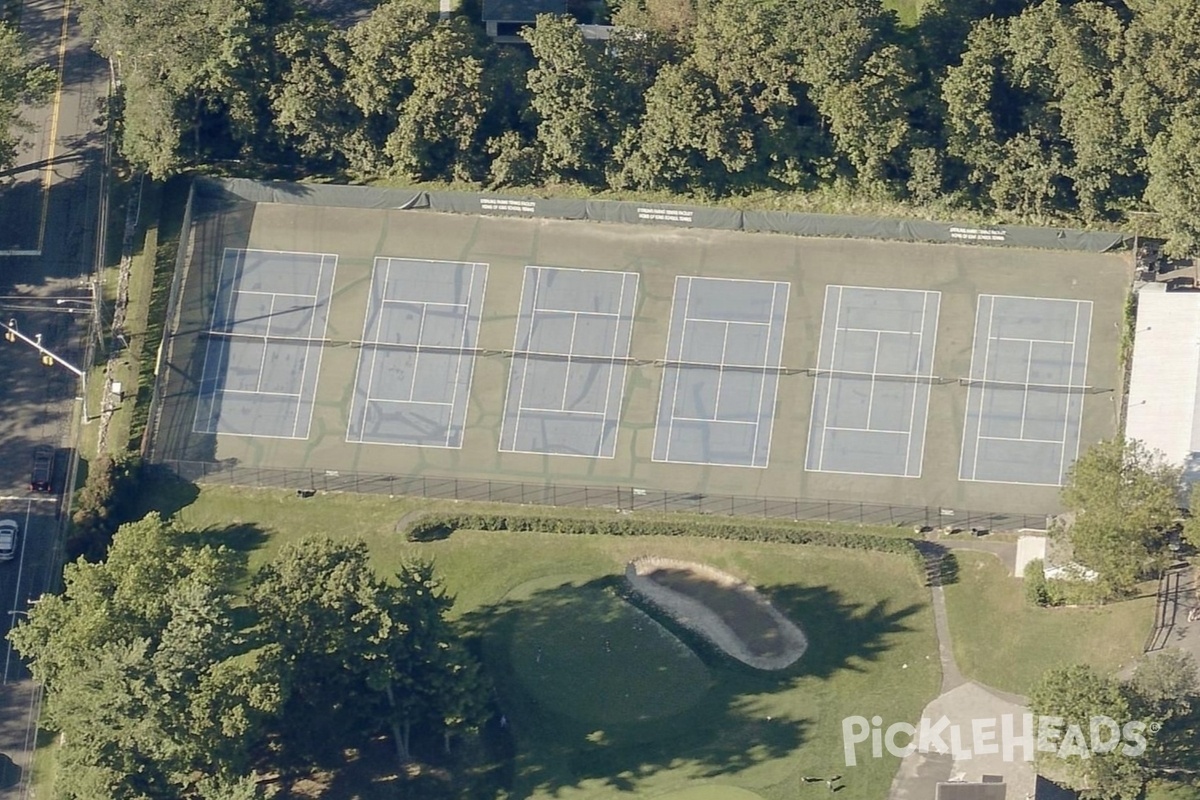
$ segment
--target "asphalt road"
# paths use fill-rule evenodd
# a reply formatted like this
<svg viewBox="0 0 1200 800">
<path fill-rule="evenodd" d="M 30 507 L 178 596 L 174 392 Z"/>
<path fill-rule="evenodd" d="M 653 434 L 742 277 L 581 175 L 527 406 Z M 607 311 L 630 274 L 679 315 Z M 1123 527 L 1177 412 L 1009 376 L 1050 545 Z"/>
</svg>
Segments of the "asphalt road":
<svg viewBox="0 0 1200 800">
<path fill-rule="evenodd" d="M 41 333 L 44 346 L 82 368 L 88 319 L 89 277 L 94 274 L 104 150 L 100 103 L 108 91 L 108 65 L 91 51 L 66 0 L 25 0 L 19 25 L 40 60 L 57 70 L 62 82 L 49 105 L 24 110 L 24 117 L 34 126 L 13 170 L 0 175 L 0 315 L 30 337 Z M 62 495 L 80 408 L 78 379 L 64 368 L 44 366 L 34 348 L 0 340 L 0 518 L 17 519 L 23 531 L 19 557 L 0 565 L 0 632 L 5 633 L 38 596 L 56 588 L 61 571 Z M 29 795 L 30 763 L 41 693 L 5 639 L 0 645 L 4 655 L 0 689 L 0 798 L 23 798 Z M 39 443 L 54 446 L 58 453 L 54 495 L 35 495 L 27 491 L 33 449 Z"/>
</svg>

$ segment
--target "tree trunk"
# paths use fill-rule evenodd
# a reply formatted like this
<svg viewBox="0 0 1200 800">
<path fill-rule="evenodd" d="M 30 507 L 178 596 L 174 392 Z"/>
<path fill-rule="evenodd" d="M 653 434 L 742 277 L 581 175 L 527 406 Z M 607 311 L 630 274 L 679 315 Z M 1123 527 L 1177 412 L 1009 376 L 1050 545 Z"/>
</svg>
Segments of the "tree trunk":
<svg viewBox="0 0 1200 800">
<path fill-rule="evenodd" d="M 409 748 L 410 725 L 406 719 L 402 728 L 395 715 L 396 704 L 392 685 L 389 680 L 386 690 L 389 704 L 393 712 L 390 719 L 390 725 L 398 759 L 401 769 L 411 761 Z"/>
</svg>

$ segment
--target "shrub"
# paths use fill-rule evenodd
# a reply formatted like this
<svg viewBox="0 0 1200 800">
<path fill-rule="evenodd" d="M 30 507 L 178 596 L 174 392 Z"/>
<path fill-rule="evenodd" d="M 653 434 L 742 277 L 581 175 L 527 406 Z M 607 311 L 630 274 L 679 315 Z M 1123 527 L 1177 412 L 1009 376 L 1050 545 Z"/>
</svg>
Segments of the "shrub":
<svg viewBox="0 0 1200 800">
<path fill-rule="evenodd" d="M 792 525 L 755 524 L 721 519 L 698 519 L 681 515 L 678 519 L 644 519 L 635 515 L 623 514 L 610 517 L 574 517 L 543 513 L 448 512 L 425 515 L 414 522 L 407 532 L 409 541 L 431 541 L 445 538 L 456 530 L 538 532 L 583 535 L 638 536 L 685 536 L 728 540 L 813 545 L 891 553 L 909 558 L 922 576 L 926 576 L 926 561 L 911 539 L 873 534 L 816 529 Z"/>
<path fill-rule="evenodd" d="M 123 512 L 136 495 L 141 469 L 140 457 L 126 454 L 115 458 L 103 453 L 90 465 L 84 485 L 75 496 L 75 505 L 72 517 L 73 529 L 67 543 L 67 556 L 72 560 L 80 556 L 93 560 L 102 559 L 113 534 L 124 520 Z"/>
<path fill-rule="evenodd" d="M 1050 597 L 1047 580 L 1045 576 L 1043 559 L 1033 559 L 1025 567 L 1023 573 L 1025 598 L 1031 604 L 1037 606 L 1045 606 L 1050 604 Z"/>
</svg>

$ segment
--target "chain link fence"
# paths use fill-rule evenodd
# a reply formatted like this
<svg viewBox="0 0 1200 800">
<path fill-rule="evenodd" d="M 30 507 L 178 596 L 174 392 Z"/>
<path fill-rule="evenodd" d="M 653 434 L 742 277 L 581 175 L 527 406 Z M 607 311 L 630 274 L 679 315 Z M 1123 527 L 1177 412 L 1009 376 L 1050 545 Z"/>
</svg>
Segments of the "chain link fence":
<svg viewBox="0 0 1200 800">
<path fill-rule="evenodd" d="M 1046 529 L 1046 515 L 1024 515 L 932 507 L 892 505 L 818 499 L 747 497 L 706 493 L 673 492 L 624 486 L 579 486 L 556 484 L 474 480 L 449 477 L 395 475 L 339 471 L 262 468 L 231 463 L 167 460 L 156 463 L 182 480 L 202 484 L 219 484 L 294 490 L 300 492 L 346 492 L 481 502 L 493 502 L 634 511 L 682 512 L 777 519 L 826 521 L 873 525 L 939 527 L 951 526 L 963 530 L 989 530 Z"/>
</svg>

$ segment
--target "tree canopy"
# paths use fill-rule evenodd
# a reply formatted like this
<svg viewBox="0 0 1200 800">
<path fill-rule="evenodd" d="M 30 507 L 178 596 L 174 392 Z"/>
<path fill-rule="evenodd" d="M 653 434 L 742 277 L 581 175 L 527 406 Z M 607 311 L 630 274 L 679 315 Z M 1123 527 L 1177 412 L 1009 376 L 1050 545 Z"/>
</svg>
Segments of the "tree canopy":
<svg viewBox="0 0 1200 800">
<path fill-rule="evenodd" d="M 528 47 L 489 42 L 478 20 L 462 15 L 439 21 L 424 0 L 385 0 L 348 30 L 335 30 L 287 0 L 82 0 L 81 16 L 100 53 L 113 60 L 123 81 L 122 153 L 157 176 L 216 159 L 365 178 L 393 176 L 506 184 L 552 180 L 594 188 L 664 189 L 694 195 L 833 190 L 850 202 L 864 195 L 900 207 L 981 213 L 1006 221 L 1115 223 L 1129 212 L 1152 212 L 1175 254 L 1200 248 L 1194 191 L 1200 109 L 1194 57 L 1200 38 L 1194 3 L 1184 0 L 1081 0 L 928 2 L 913 28 L 906 28 L 877 0 L 615 0 L 586 18 L 544 15 L 522 33 Z M 611 40 L 586 39 L 577 22 L 615 23 Z"/>
<path fill-rule="evenodd" d="M 379 579 L 370 568 L 365 544 L 317 538 L 287 546 L 255 576 L 249 591 L 237 591 L 243 571 L 242 558 L 224 547 L 201 544 L 197 536 L 153 515 L 118 529 L 105 562 L 68 564 L 62 594 L 43 598 L 9 636 L 46 692 L 45 725 L 64 734 L 56 789 L 60 797 L 206 798 L 253 797 L 254 768 L 275 753 L 306 755 L 335 735 L 343 745 L 378 731 L 393 734 L 399 758 L 408 760 L 413 729 L 450 747 L 451 740 L 473 730 L 484 718 L 489 691 L 480 667 L 444 619 L 451 605 L 428 563 L 407 563 L 393 582 Z"/>
<path fill-rule="evenodd" d="M 1078 458 L 1069 471 L 1062 493 L 1063 504 L 1074 514 L 1066 532 L 1075 560 L 1099 573 L 1100 579 L 1115 593 L 1128 592 L 1137 581 L 1155 566 L 1167 543 L 1167 534 L 1179 513 L 1180 469 L 1170 465 L 1139 442 L 1118 437 L 1098 443 Z"/>
<path fill-rule="evenodd" d="M 30 132 L 30 126 L 20 115 L 22 106 L 42 102 L 50 94 L 54 81 L 54 74 L 47 65 L 33 65 L 25 42 L 16 29 L 0 20 L 0 171 L 12 168 L 24 134 Z"/>
</svg>

